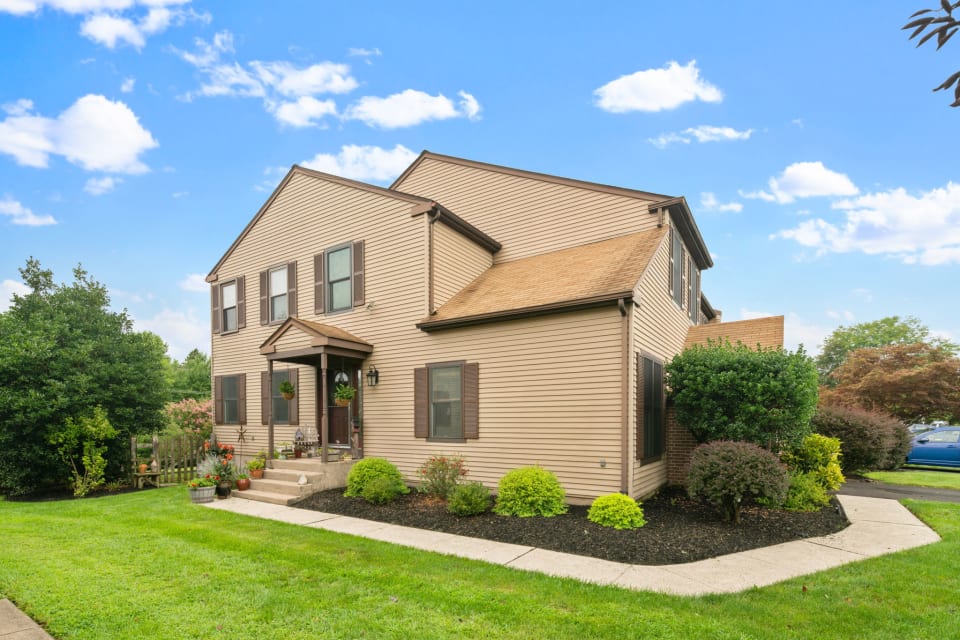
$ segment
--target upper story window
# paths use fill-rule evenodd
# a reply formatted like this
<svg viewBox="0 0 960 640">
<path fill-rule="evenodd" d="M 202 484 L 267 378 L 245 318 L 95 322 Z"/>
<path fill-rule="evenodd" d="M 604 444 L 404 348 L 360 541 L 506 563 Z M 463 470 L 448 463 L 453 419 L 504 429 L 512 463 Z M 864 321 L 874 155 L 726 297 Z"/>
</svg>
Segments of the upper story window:
<svg viewBox="0 0 960 640">
<path fill-rule="evenodd" d="M 285 320 L 288 316 L 288 293 L 287 270 L 287 266 L 284 266 L 269 270 L 269 322 L 275 322 Z"/>
<path fill-rule="evenodd" d="M 675 303 L 681 307 L 683 306 L 684 292 L 684 284 L 683 280 L 684 268 L 684 248 L 680 235 L 671 226 L 670 231 L 670 269 L 669 286 L 672 297 Z"/>
<path fill-rule="evenodd" d="M 222 303 L 222 332 L 236 331 L 238 329 L 237 288 L 237 284 L 235 281 L 228 284 L 224 284 L 221 289 Z"/>
<path fill-rule="evenodd" d="M 328 297 L 327 312 L 346 310 L 352 308 L 351 264 L 352 264 L 351 248 L 349 245 L 344 247 L 335 249 L 327 252 L 327 285 Z"/>
</svg>

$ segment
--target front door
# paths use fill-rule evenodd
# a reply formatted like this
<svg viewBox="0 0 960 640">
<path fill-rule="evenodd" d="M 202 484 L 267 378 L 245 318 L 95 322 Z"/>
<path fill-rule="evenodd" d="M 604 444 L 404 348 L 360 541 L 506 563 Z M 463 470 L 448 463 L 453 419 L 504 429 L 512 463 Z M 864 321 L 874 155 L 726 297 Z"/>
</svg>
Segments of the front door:
<svg viewBox="0 0 960 640">
<path fill-rule="evenodd" d="M 329 414 L 328 425 L 328 444 L 334 446 L 341 446 L 346 447 L 350 445 L 351 425 L 351 419 L 356 415 L 359 404 L 359 399 L 356 395 L 349 406 L 337 406 L 334 397 L 337 385 L 344 384 L 358 388 L 358 381 L 359 363 L 355 364 L 345 360 L 338 368 L 332 368 L 328 370 L 326 406 Z"/>
</svg>

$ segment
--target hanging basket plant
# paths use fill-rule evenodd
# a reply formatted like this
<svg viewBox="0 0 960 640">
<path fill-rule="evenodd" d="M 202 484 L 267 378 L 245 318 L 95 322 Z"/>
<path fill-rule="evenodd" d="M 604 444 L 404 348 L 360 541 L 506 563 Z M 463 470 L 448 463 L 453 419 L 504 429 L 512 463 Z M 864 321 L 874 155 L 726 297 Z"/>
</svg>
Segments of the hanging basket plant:
<svg viewBox="0 0 960 640">
<path fill-rule="evenodd" d="M 283 380 L 279 386 L 279 390 L 282 396 L 286 400 L 292 400 L 295 396 L 295 388 L 293 384 L 288 380 Z"/>
<path fill-rule="evenodd" d="M 337 406 L 344 407 L 350 405 L 350 404 L 356 395 L 357 390 L 352 386 L 344 384 L 340 384 L 335 388 L 334 397 L 334 401 Z"/>
</svg>

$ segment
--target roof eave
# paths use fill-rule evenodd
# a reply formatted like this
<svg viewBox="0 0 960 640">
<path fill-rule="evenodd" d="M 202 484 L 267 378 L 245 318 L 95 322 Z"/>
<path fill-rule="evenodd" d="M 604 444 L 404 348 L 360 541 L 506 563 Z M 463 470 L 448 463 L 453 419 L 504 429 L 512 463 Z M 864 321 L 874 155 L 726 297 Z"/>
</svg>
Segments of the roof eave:
<svg viewBox="0 0 960 640">
<path fill-rule="evenodd" d="M 713 261 L 689 207 L 684 197 L 682 196 L 650 204 L 648 209 L 652 214 L 661 209 L 666 209 L 670 214 L 688 249 L 701 270 L 707 269 L 713 266 Z"/>
</svg>

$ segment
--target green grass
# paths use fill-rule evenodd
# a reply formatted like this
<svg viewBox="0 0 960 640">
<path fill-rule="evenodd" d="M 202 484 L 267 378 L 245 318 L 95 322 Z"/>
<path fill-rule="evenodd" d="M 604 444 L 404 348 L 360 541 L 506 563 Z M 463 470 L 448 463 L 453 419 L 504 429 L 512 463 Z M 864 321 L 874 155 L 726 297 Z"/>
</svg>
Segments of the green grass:
<svg viewBox="0 0 960 640">
<path fill-rule="evenodd" d="M 171 488 L 95 499 L 50 503 L 0 502 L 0 590 L 59 639 L 86 638 L 525 638 L 774 638 L 940 638 L 956 627 L 960 571 L 960 504 L 917 502 L 908 505 L 944 537 L 941 543 L 853 564 L 740 594 L 686 598 L 589 585 L 312 529 L 221 512 L 190 504 L 185 489 Z"/>
<path fill-rule="evenodd" d="M 949 470 L 934 471 L 930 470 L 906 469 L 895 471 L 876 471 L 864 473 L 865 477 L 882 482 L 893 484 L 952 489 L 960 490 L 960 473 Z"/>
</svg>

